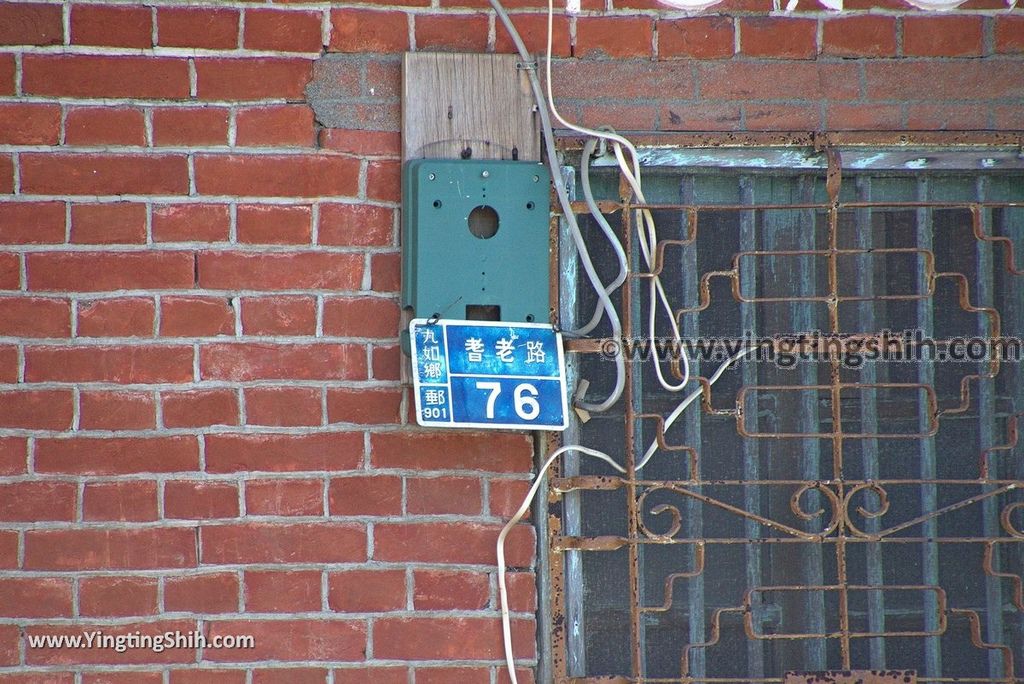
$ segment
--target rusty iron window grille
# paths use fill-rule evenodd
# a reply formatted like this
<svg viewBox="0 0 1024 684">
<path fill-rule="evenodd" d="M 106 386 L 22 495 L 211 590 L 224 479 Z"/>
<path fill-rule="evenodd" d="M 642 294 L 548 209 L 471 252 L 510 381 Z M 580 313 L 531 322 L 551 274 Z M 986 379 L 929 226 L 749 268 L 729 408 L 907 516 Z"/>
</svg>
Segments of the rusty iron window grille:
<svg viewBox="0 0 1024 684">
<path fill-rule="evenodd" d="M 1024 407 L 1024 364 L 996 359 L 973 362 L 868 360 L 857 367 L 837 348 L 804 345 L 808 358 L 788 368 L 765 361 L 740 363 L 711 389 L 703 381 L 719 363 L 691 357 L 693 372 L 706 391 L 667 432 L 663 420 L 680 399 L 655 382 L 650 360 L 627 360 L 626 393 L 612 410 L 573 425 L 561 440 L 604 450 L 627 466 L 628 477 L 597 461 L 568 456 L 550 480 L 547 500 L 550 678 L 556 682 L 967 682 L 1024 682 L 1024 447 L 1016 429 Z M 955 337 L 1024 338 L 1024 161 L 1018 139 L 980 135 L 973 139 L 933 136 L 916 147 L 894 137 L 723 139 L 642 140 L 647 201 L 659 225 L 658 266 L 685 339 L 789 336 L 814 331 L 879 339 L 885 331 L 919 330 L 941 348 Z M 603 212 L 622 237 L 634 272 L 615 296 L 626 338 L 644 335 L 648 302 L 628 188 L 610 163 L 590 173 Z M 564 239 L 554 268 L 561 280 L 560 322 L 563 330 L 589 318 L 597 302 Z M 614 381 L 614 365 L 601 355 L 608 320 L 587 339 L 568 340 L 571 374 L 589 381 L 591 397 L 603 397 Z M 596 266 L 607 283 L 616 275 L 615 257 L 576 202 Z M 633 468 L 653 438 L 663 449 L 639 475 Z M 560 147 L 578 165 L 580 141 L 566 139 Z"/>
</svg>

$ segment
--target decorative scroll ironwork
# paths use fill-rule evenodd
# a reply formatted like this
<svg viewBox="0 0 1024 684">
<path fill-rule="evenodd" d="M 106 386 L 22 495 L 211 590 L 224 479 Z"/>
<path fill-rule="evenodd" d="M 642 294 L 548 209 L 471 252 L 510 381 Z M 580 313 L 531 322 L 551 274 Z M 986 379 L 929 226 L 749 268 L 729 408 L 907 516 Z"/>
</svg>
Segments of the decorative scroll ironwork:
<svg viewBox="0 0 1024 684">
<path fill-rule="evenodd" d="M 835 349 L 803 345 L 804 368 L 786 373 L 749 364 L 713 390 L 706 379 L 718 364 L 705 359 L 695 379 L 703 393 L 683 426 L 666 431 L 664 418 L 676 401 L 644 378 L 651 360 L 627 359 L 626 395 L 617 415 L 580 430 L 580 437 L 621 457 L 629 474 L 621 477 L 599 465 L 572 462 L 550 483 L 550 561 L 555 598 L 554 671 L 556 682 L 790 682 L 833 673 L 845 682 L 853 670 L 872 674 L 866 681 L 1024 683 L 1024 448 L 1017 433 L 1024 393 L 1022 366 L 995 357 L 958 367 L 958 376 L 928 360 L 853 373 Z M 925 181 L 909 177 L 918 197 L 871 199 L 870 182 L 840 174 L 838 154 L 830 154 L 826 178 L 793 184 L 798 201 L 761 202 L 739 173 L 739 202 L 702 202 L 684 187 L 682 201 L 636 206 L 628 195 L 600 204 L 630 236 L 636 211 L 647 209 L 676 223 L 657 245 L 655 267 L 675 304 L 677 322 L 690 338 L 718 308 L 733 307 L 727 327 L 773 325 L 772 334 L 802 334 L 817 305 L 825 333 L 882 340 L 882 312 L 934 333 L 936 318 L 960 316 L 974 334 L 991 339 L 1024 332 L 1024 280 L 1014 250 L 1024 235 L 1024 178 L 1015 198 L 986 199 L 983 179 L 974 198 L 936 199 Z M 643 334 L 642 271 L 621 294 L 624 335 Z M 597 358 L 603 342 L 575 340 L 568 349 L 579 353 L 581 372 L 614 372 Z M 758 292 L 762 279 L 788 287 L 780 262 L 796 257 L 789 294 Z M 653 441 L 664 463 L 636 473 L 635 465 Z M 711 252 L 728 242 L 732 253 L 701 253 L 702 240 L 712 240 Z M 971 261 L 963 271 L 949 267 L 950 254 Z M 636 246 L 626 239 L 627 255 L 636 264 Z M 679 378 L 678 359 L 665 360 Z"/>
</svg>

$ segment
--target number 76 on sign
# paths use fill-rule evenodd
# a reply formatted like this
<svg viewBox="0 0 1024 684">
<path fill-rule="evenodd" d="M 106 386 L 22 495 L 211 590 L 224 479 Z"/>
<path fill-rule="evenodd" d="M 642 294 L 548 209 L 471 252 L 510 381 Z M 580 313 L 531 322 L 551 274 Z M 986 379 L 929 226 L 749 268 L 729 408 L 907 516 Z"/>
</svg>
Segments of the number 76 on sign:
<svg viewBox="0 0 1024 684">
<path fill-rule="evenodd" d="M 563 430 L 567 425 L 567 402 L 564 359 L 561 337 L 548 325 L 539 324 L 415 319 L 410 325 L 410 337 L 413 362 L 417 422 L 423 426 L 555 430 Z"/>
</svg>

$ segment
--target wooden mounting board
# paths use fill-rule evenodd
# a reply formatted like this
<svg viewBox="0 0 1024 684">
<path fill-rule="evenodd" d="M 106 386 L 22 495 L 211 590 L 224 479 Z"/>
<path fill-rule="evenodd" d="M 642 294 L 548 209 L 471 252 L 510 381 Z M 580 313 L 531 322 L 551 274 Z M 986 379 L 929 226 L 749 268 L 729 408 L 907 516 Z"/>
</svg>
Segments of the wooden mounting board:
<svg viewBox="0 0 1024 684">
<path fill-rule="evenodd" d="M 527 73 L 518 67 L 519 59 L 516 55 L 417 52 L 405 54 L 403 64 L 402 119 L 403 161 L 420 158 L 459 159 L 468 148 L 473 159 L 540 160 L 540 134 L 533 110 L 534 104 Z"/>
</svg>

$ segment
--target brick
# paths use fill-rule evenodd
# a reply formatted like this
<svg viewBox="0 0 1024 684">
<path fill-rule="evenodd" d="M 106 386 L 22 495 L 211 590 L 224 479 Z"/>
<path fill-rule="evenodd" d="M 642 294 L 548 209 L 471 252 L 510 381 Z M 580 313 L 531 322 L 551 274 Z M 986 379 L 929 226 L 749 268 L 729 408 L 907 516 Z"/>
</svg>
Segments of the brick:
<svg viewBox="0 0 1024 684">
<path fill-rule="evenodd" d="M 723 131 L 740 130 L 742 119 L 740 104 L 734 103 L 717 103 L 700 102 L 665 106 L 660 115 L 661 129 L 666 130 L 674 130 L 691 131 L 695 130 L 714 131 Z"/>
<path fill-rule="evenodd" d="M 450 434 L 440 434 L 428 432 L 406 431 L 373 434 L 371 438 L 371 459 L 374 467 L 428 470 L 465 470 L 520 473 L 530 470 L 532 460 L 532 444 L 524 435 L 511 433 L 490 433 L 485 435 L 468 433 Z"/>
<path fill-rule="evenodd" d="M 310 244 L 312 240 L 312 214 L 310 205 L 293 206 L 271 205 L 239 205 L 237 209 L 237 234 L 239 242 L 257 244 Z"/>
<path fill-rule="evenodd" d="M 357 667 L 333 670 L 335 684 L 362 684 L 366 682 L 372 682 L 376 684 L 406 684 L 409 680 L 408 670 L 403 667 L 375 667 L 371 666 L 363 667 Z"/>
<path fill-rule="evenodd" d="M 19 567 L 19 546 L 18 533 L 13 530 L 0 531 L 0 568 L 11 569 Z"/>
<path fill-rule="evenodd" d="M 306 105 L 279 105 L 273 106 L 240 109 L 237 114 L 236 146 L 290 146 L 311 147 L 315 139 L 315 126 L 312 109 Z"/>
<path fill-rule="evenodd" d="M 61 109 L 59 105 L 18 103 L 2 103 L 0 107 L 0 144 L 23 145 L 55 145 L 59 141 Z M 0 13 L 4 8 L 0 7 Z"/>
<path fill-rule="evenodd" d="M 1024 97 L 1024 72 L 1017 64 L 1007 61 L 988 61 L 966 60 L 941 62 L 925 60 L 890 60 L 892 61 L 867 62 L 864 66 L 866 77 L 867 98 L 874 100 L 895 100 L 901 102 L 920 100 L 933 101 L 988 100 Z"/>
<path fill-rule="evenodd" d="M 164 497 L 164 505 L 165 517 L 172 519 L 202 519 L 233 518 L 239 516 L 239 497 L 237 484 L 225 482 L 180 480 L 182 481 L 169 481 L 165 484 Z"/>
<path fill-rule="evenodd" d="M 250 523 L 203 527 L 202 532 L 202 557 L 205 564 L 266 563 L 327 563 L 360 562 L 366 559 L 366 531 L 361 524 L 316 522 L 308 524 L 274 524 Z"/>
<path fill-rule="evenodd" d="M 48 430 L 65 430 L 71 427 L 73 408 L 73 397 L 70 391 L 62 390 L 17 390 L 15 391 L 0 391 L 0 428 L 14 428 Z"/>
<path fill-rule="evenodd" d="M 155 428 L 155 402 L 152 394 L 144 392 L 84 391 L 80 392 L 80 428 L 86 430 L 142 430 Z"/>
<path fill-rule="evenodd" d="M 983 18 L 979 16 L 908 16 L 903 18 L 903 53 L 907 56 L 940 57 L 960 57 L 981 56 L 983 52 Z"/>
<path fill-rule="evenodd" d="M 248 480 L 246 487 L 246 514 L 255 515 L 305 516 L 320 516 L 324 514 L 324 488 L 322 480 L 299 480 L 295 479 L 277 480 Z"/>
<path fill-rule="evenodd" d="M 652 93 L 671 93 L 674 98 L 682 99 L 696 97 L 692 64 L 678 60 L 665 61 L 654 68 L 647 60 L 567 60 L 559 62 L 553 73 L 552 87 L 556 98 L 570 98 L 584 100 L 593 99 L 593 94 L 590 83 L 600 81 L 605 92 L 614 92 L 619 99 L 641 98 L 649 99 Z M 716 62 L 701 64 L 706 68 Z"/>
<path fill-rule="evenodd" d="M 74 483 L 45 481 L 40 480 L 0 484 L 0 521 L 11 522 L 72 521 L 76 518 L 77 487 Z"/>
<path fill-rule="evenodd" d="M 417 570 L 414 574 L 414 587 L 413 602 L 416 610 L 480 610 L 487 607 L 490 596 L 490 582 L 488 574 L 475 572 L 436 570 Z"/>
<path fill-rule="evenodd" d="M 23 192 L 37 194 L 74 195 L 164 195 L 187 194 L 189 189 L 188 166 L 184 155 L 173 155 L 62 154 L 29 153 L 21 155 L 21 179 Z"/>
<path fill-rule="evenodd" d="M 371 289 L 377 292 L 398 292 L 401 282 L 401 266 L 400 255 L 396 253 L 378 253 L 371 256 Z"/>
<path fill-rule="evenodd" d="M 230 573 L 203 573 L 180 577 L 167 577 L 164 586 L 164 605 L 166 610 L 174 612 L 178 611 L 205 614 L 236 612 L 239 608 L 239 581 L 237 575 Z"/>
<path fill-rule="evenodd" d="M 328 670 L 312 668 L 282 668 L 276 667 L 271 669 L 261 669 L 253 670 L 252 684 L 323 684 L 328 681 Z"/>
<path fill-rule="evenodd" d="M 251 662 L 272 660 L 295 661 L 360 661 L 365 659 L 367 633 L 365 623 L 358 621 L 310 619 L 306 620 L 268 620 L 264 621 L 244 620 L 229 621 L 221 620 L 208 622 L 208 639 L 223 635 L 253 635 L 257 648 L 233 651 L 228 649 L 206 651 L 204 657 L 210 661 Z"/>
<path fill-rule="evenodd" d="M 112 475 L 142 473 L 154 473 L 198 470 L 199 464 L 198 445 L 194 436 L 172 436 L 145 438 L 85 438 L 39 439 L 36 444 L 35 456 L 36 470 L 41 473 L 59 473 L 81 475 Z"/>
<path fill-rule="evenodd" d="M 70 617 L 72 613 L 72 604 L 71 583 L 67 580 L 47 578 L 0 578 L 0 616 L 5 617 L 37 618 L 52 617 Z"/>
<path fill-rule="evenodd" d="M 470 659 L 479 660 L 499 660 L 503 654 L 501 622 L 498 618 L 409 617 L 376 619 L 374 626 L 374 657 L 384 659 L 453 661 Z M 512 620 L 512 635 L 515 657 L 520 658 L 532 658 L 536 647 L 533 621 Z"/>
<path fill-rule="evenodd" d="M 363 298 L 328 298 L 324 304 L 324 334 L 350 337 L 393 338 L 397 337 L 399 325 L 399 308 L 397 302 L 391 299 L 361 297 Z"/>
<path fill-rule="evenodd" d="M 1024 129 L 1024 112 L 1020 107 L 1013 105 L 995 107 L 993 116 L 995 121 L 995 128 L 999 130 L 1019 130 Z"/>
<path fill-rule="evenodd" d="M 152 212 L 152 233 L 154 241 L 163 242 L 179 242 L 191 241 L 208 242 L 227 241 L 230 233 L 230 211 L 228 205 L 210 204 L 173 204 L 154 206 Z"/>
<path fill-rule="evenodd" d="M 374 559 L 383 561 L 482 564 L 493 564 L 499 526 L 448 522 L 430 522 L 426 523 L 376 523 L 374 530 Z M 511 567 L 525 567 L 531 564 L 534 554 L 534 529 L 526 525 L 519 525 L 512 530 L 506 539 L 506 550 L 507 564 Z"/>
<path fill-rule="evenodd" d="M 800 105 L 767 104 L 765 105 L 745 105 L 745 111 L 747 128 L 751 130 L 762 130 L 777 131 L 781 130 L 796 131 L 819 130 L 819 108 L 816 104 Z"/>
<path fill-rule="evenodd" d="M 409 514 L 443 514 L 480 515 L 482 508 L 482 494 L 481 479 L 474 477 L 440 477 L 436 478 L 408 478 L 407 483 L 408 494 L 407 509 Z"/>
<path fill-rule="evenodd" d="M 301 289 L 357 290 L 361 284 L 363 258 L 362 254 L 303 252 L 288 253 L 218 252 L 211 251 L 198 253 L 199 286 L 209 289 L 241 289 L 278 290 Z"/>
<path fill-rule="evenodd" d="M 319 244 L 349 246 L 384 246 L 394 244 L 394 211 L 390 208 L 368 205 L 340 204 L 321 204 L 320 209 L 318 239 Z"/>
<path fill-rule="evenodd" d="M 815 97 L 831 100 L 850 100 L 859 98 L 860 92 L 858 69 L 856 64 L 791 63 L 720 62 L 700 65 L 701 95 L 706 98 L 732 100 L 791 99 L 797 94 L 807 92 L 807 83 L 816 83 Z"/>
<path fill-rule="evenodd" d="M 658 59 L 684 58 L 703 59 L 716 59 L 732 57 L 734 50 L 734 25 L 732 17 L 714 16 L 691 17 L 669 20 L 659 20 L 657 24 L 658 34 Z"/>
<path fill-rule="evenodd" d="M 282 572 L 268 571 L 245 571 L 245 604 L 247 612 L 320 612 L 322 603 L 321 596 L 321 572 L 312 570 L 290 570 Z"/>
<path fill-rule="evenodd" d="M 332 31 L 329 47 L 331 51 L 362 53 L 394 53 L 409 50 L 408 16 L 405 12 L 347 8 L 331 10 Z"/>
<path fill-rule="evenodd" d="M 584 126 L 592 127 L 599 126 L 610 126 L 618 130 L 654 130 L 658 128 L 657 120 L 658 112 L 658 106 L 616 105 L 584 105 L 581 119 Z"/>
<path fill-rule="evenodd" d="M 195 530 L 184 528 L 89 529 L 29 530 L 25 531 L 25 568 L 31 570 L 81 571 L 86 570 L 135 569 L 141 570 L 186 568 L 196 566 Z"/>
<path fill-rule="evenodd" d="M 528 612 L 532 613 L 537 611 L 537 587 L 535 575 L 528 572 L 507 573 L 506 582 L 508 592 L 509 608 L 513 611 Z M 500 608 L 500 598 L 496 597 L 495 601 L 496 607 Z"/>
<path fill-rule="evenodd" d="M 786 17 L 742 17 L 739 24 L 740 44 L 739 51 L 748 56 L 790 59 L 813 59 L 817 52 L 817 20 L 797 19 Z"/>
<path fill-rule="evenodd" d="M 235 48 L 239 46 L 239 10 L 208 7 L 157 7 L 158 44 L 162 46 L 175 47 L 218 49 Z"/>
<path fill-rule="evenodd" d="M 175 669 L 170 671 L 170 684 L 246 684 L 246 670 L 216 670 L 205 668 L 200 669 Z"/>
<path fill-rule="evenodd" d="M 7 336 L 44 338 L 49 337 L 68 337 L 70 333 L 70 303 L 66 300 L 35 297 L 0 297 L 0 335 Z"/>
<path fill-rule="evenodd" d="M 318 426 L 322 424 L 322 394 L 320 388 L 290 387 L 265 387 L 245 389 L 246 424 L 251 425 L 278 426 Z"/>
<path fill-rule="evenodd" d="M 34 54 L 23 57 L 23 90 L 27 94 L 75 97 L 180 99 L 189 98 L 190 86 L 188 65 L 186 59 L 145 56 L 51 55 Z"/>
<path fill-rule="evenodd" d="M 149 521 L 156 520 L 158 516 L 157 505 L 157 486 L 155 481 L 126 481 L 114 482 L 87 483 L 83 491 L 83 520 Z"/>
<path fill-rule="evenodd" d="M 491 479 L 489 485 L 490 514 L 503 519 L 511 518 L 515 513 L 525 498 L 531 485 L 531 481 L 523 480 L 502 479 Z"/>
<path fill-rule="evenodd" d="M 153 110 L 153 141 L 155 146 L 222 146 L 227 144 L 229 115 L 227 108 L 203 107 L 171 108 L 158 108 Z"/>
<path fill-rule="evenodd" d="M 50 244 L 63 243 L 65 239 L 65 206 L 63 202 L 53 201 L 49 202 L 0 202 L 0 242 L 7 245 L 18 244 Z"/>
<path fill-rule="evenodd" d="M 274 9 L 249 9 L 246 13 L 245 21 L 244 46 L 250 49 L 291 52 L 320 52 L 322 47 L 321 26 L 321 13 L 314 11 L 281 11 Z"/>
<path fill-rule="evenodd" d="M 163 684 L 163 675 L 159 672 L 146 672 L 129 671 L 125 672 L 113 672 L 98 674 L 85 674 L 82 680 L 82 684 Z"/>
<path fill-rule="evenodd" d="M 197 191 L 202 194 L 277 197 L 296 197 L 353 196 L 358 192 L 359 161 L 353 158 L 330 155 L 207 155 L 199 154 L 195 161 Z"/>
<path fill-rule="evenodd" d="M 823 23 L 822 54 L 844 57 L 879 57 L 894 56 L 896 52 L 896 21 L 894 17 L 871 15 L 861 15 L 845 18 L 831 18 Z"/>
<path fill-rule="evenodd" d="M 65 123 L 65 142 L 69 145 L 115 145 L 142 146 L 146 144 L 145 124 L 141 110 L 128 107 L 73 107 L 68 110 Z"/>
<path fill-rule="evenodd" d="M 546 52 L 547 34 L 547 15 L 539 13 L 535 14 L 517 14 L 514 18 L 514 24 L 528 50 L 532 55 Z M 569 57 L 571 53 L 569 23 L 568 16 L 554 16 L 553 21 L 552 44 L 552 54 L 556 57 Z M 517 54 L 515 46 L 501 22 L 496 23 L 496 33 L 495 52 Z"/>
<path fill-rule="evenodd" d="M 912 104 L 907 106 L 907 129 L 912 130 L 984 130 L 988 128 L 989 107 L 982 104 Z"/>
<path fill-rule="evenodd" d="M 331 516 L 346 515 L 389 516 L 402 514 L 402 478 L 393 476 L 376 475 L 335 478 L 330 481 L 328 492 L 329 511 Z"/>
<path fill-rule="evenodd" d="M 19 382 L 19 373 L 20 363 L 17 346 L 0 346 L 0 381 L 11 383 Z"/>
<path fill-rule="evenodd" d="M 145 204 L 125 202 L 98 204 L 72 204 L 71 209 L 71 221 L 70 242 L 80 244 L 144 244 L 147 240 L 147 210 Z"/>
<path fill-rule="evenodd" d="M 397 160 L 377 160 L 369 162 L 367 169 L 366 196 L 370 199 L 382 201 L 397 202 L 401 200 L 401 163 Z"/>
<path fill-rule="evenodd" d="M 152 337 L 154 329 L 155 305 L 151 298 L 114 298 L 80 302 L 78 310 L 77 334 L 81 337 Z"/>
<path fill-rule="evenodd" d="M 5 684 L 76 684 L 75 675 L 71 672 L 48 672 L 41 674 L 10 674 L 0 675 L 0 683 Z M 13 641 L 14 645 L 12 665 L 18 665 L 17 644 L 22 640 L 17 627 L 12 625 L 14 637 Z M 3 646 L 0 646 L 0 658 L 4 658 Z M 4 633 L 0 629 L 0 639 Z"/>
<path fill-rule="evenodd" d="M 63 43 L 63 23 L 61 7 L 57 5 L 38 3 L 18 3 L 0 6 L 0 45 L 57 45 Z"/>
<path fill-rule="evenodd" d="M 0 476 L 20 475 L 25 473 L 27 469 L 27 439 L 15 437 L 0 438 Z M 3 554 L 0 550 L 0 567 L 4 567 L 2 559 Z M 3 538 L 0 534 L 0 547 L 3 547 Z"/>
<path fill-rule="evenodd" d="M 71 6 L 70 23 L 71 44 L 84 45 L 142 48 L 152 47 L 152 16 L 150 7 L 88 5 L 79 4 Z"/>
<path fill-rule="evenodd" d="M 613 58 L 650 57 L 652 52 L 653 23 L 650 17 L 634 16 L 599 17 L 579 17 L 577 20 L 576 57 L 589 57 L 602 56 Z"/>
<path fill-rule="evenodd" d="M 453 667 L 441 667 L 419 668 L 416 671 L 417 684 L 442 684 L 455 681 L 465 684 L 491 684 L 491 674 L 489 668 L 473 667 Z"/>
<path fill-rule="evenodd" d="M 134 384 L 144 384 L 170 382 L 188 382 L 192 380 L 192 351 L 191 347 L 175 346 L 80 346 L 76 347 L 32 347 L 25 350 L 25 374 L 27 382 L 100 382 Z"/>
<path fill-rule="evenodd" d="M 107 617 L 152 615 L 157 613 L 157 579 L 148 577 L 88 577 L 80 580 L 79 589 L 79 603 L 81 616 Z"/>
<path fill-rule="evenodd" d="M 189 663 L 195 661 L 195 649 L 177 648 L 168 648 L 158 653 L 150 649 L 128 649 L 121 653 L 113 649 L 84 648 L 29 649 L 26 654 L 26 662 L 31 665 L 130 665 L 166 663 Z M 195 620 L 183 620 L 110 624 L 34 625 L 25 629 L 30 638 L 55 639 L 65 634 L 69 638 L 81 637 L 82 633 L 97 630 L 116 639 L 122 635 L 137 634 L 153 637 L 169 632 L 190 632 L 196 628 Z"/>
<path fill-rule="evenodd" d="M 28 283 L 29 290 L 44 291 L 66 291 L 79 292 L 90 291 L 143 290 L 192 287 L 194 276 L 193 254 L 186 252 L 167 252 L 127 253 L 90 251 L 85 252 L 41 253 L 27 255 Z"/>
<path fill-rule="evenodd" d="M 206 436 L 206 459 L 207 471 L 213 473 L 227 473 L 249 471 L 293 472 L 302 471 L 350 470 L 359 466 L 363 459 L 363 446 L 361 433 L 322 432 L 304 435 L 258 434 L 236 435 L 220 434 Z"/>
<path fill-rule="evenodd" d="M 328 578 L 329 600 L 330 609 L 337 612 L 356 613 L 404 610 L 407 604 L 407 594 L 404 570 L 351 570 L 343 572 L 331 573 Z"/>
<path fill-rule="evenodd" d="M 161 298 L 161 312 L 160 335 L 166 337 L 198 337 L 224 335 L 233 335 L 235 331 L 235 317 L 233 304 L 229 298 L 174 296 Z"/>
<path fill-rule="evenodd" d="M 14 170 L 13 157 L 10 155 L 0 155 L 0 193 L 7 194 L 14 194 Z"/>
<path fill-rule="evenodd" d="M 853 105 L 838 103 L 829 103 L 826 112 L 826 130 L 876 130 L 889 131 L 901 129 L 901 109 L 899 105 Z"/>
<path fill-rule="evenodd" d="M 393 424 L 400 421 L 402 393 L 396 389 L 381 389 L 329 388 L 327 400 L 328 423 Z"/>
<path fill-rule="evenodd" d="M 241 314 L 243 334 L 250 335 L 314 335 L 316 328 L 316 301 L 313 297 L 295 296 L 284 296 L 280 297 L 259 297 L 243 298 L 241 304 Z"/>
<path fill-rule="evenodd" d="M 1024 53 L 1024 16 L 1008 16 L 996 16 L 995 23 L 995 49 L 996 53 L 1013 54 L 1019 54 Z"/>
<path fill-rule="evenodd" d="M 238 399 L 235 391 L 228 389 L 210 389 L 189 391 L 160 393 L 164 425 L 169 428 L 205 427 L 215 425 L 239 425 Z"/>
<path fill-rule="evenodd" d="M 361 156 L 399 156 L 401 151 L 401 138 L 399 133 L 390 131 L 384 131 L 353 129 L 325 128 L 319 131 L 319 144 L 320 148 Z M 389 68 L 398 66 L 389 62 L 376 63 Z M 396 90 L 399 86 L 396 81 L 391 87 Z"/>
<path fill-rule="evenodd" d="M 435 15 L 421 14 L 415 17 L 415 36 L 417 50 L 483 51 L 487 48 L 488 18 L 483 14 Z"/>
<path fill-rule="evenodd" d="M 202 379 L 242 381 L 277 379 L 312 380 L 364 379 L 366 375 L 366 361 L 364 349 L 358 345 L 328 344 L 290 344 L 249 343 L 245 344 L 211 344 L 200 347 L 200 371 Z"/>
<path fill-rule="evenodd" d="M 311 61 L 303 59 L 247 58 L 241 59 L 211 58 L 199 58 L 195 60 L 197 77 L 197 94 L 200 99 L 211 100 L 254 100 L 274 98 L 303 99 L 305 87 L 311 76 Z"/>
<path fill-rule="evenodd" d="M 15 91 L 15 60 L 13 54 L 0 54 L 0 94 L 7 95 L 13 95 Z M 5 8 L 10 6 L 6 4 Z"/>
</svg>

